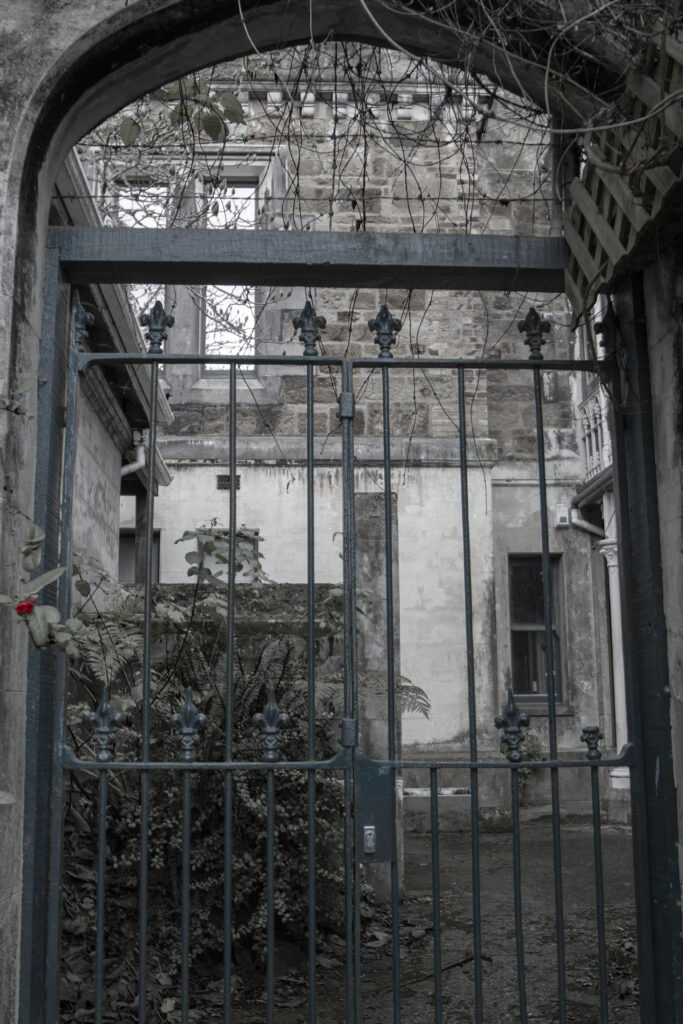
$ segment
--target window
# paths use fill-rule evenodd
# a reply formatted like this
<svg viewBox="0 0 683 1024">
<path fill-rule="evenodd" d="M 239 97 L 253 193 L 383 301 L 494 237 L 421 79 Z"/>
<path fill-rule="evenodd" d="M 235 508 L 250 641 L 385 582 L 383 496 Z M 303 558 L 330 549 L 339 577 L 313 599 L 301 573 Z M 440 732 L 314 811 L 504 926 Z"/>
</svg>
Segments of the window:
<svg viewBox="0 0 683 1024">
<path fill-rule="evenodd" d="M 246 285 L 207 285 L 203 291 L 202 301 L 203 327 L 203 351 L 210 355 L 225 354 L 229 356 L 254 352 L 255 304 L 254 288 Z M 253 182 L 236 183 L 226 179 L 215 182 L 204 182 L 204 198 L 206 227 L 217 229 L 254 229 L 256 223 L 257 185 Z M 227 364 L 212 364 L 204 367 L 204 372 L 210 374 L 225 373 L 228 368 Z"/>
<path fill-rule="evenodd" d="M 517 695 L 534 697 L 547 694 L 546 681 L 546 651 L 544 617 L 543 558 L 539 555 L 509 556 L 509 579 L 512 679 L 513 692 Z M 550 565 L 551 571 L 550 590 L 553 644 L 553 660 L 556 698 L 561 696 L 561 664 L 559 590 L 559 558 L 553 558 Z"/>
<path fill-rule="evenodd" d="M 138 178 L 122 178 L 116 180 L 114 187 L 115 208 L 108 219 L 116 226 L 143 228 L 162 228 L 167 226 L 170 195 L 167 182 Z M 164 302 L 165 290 L 164 285 L 139 283 L 126 286 L 136 319 L 143 313 L 149 311 L 157 300 Z"/>
</svg>

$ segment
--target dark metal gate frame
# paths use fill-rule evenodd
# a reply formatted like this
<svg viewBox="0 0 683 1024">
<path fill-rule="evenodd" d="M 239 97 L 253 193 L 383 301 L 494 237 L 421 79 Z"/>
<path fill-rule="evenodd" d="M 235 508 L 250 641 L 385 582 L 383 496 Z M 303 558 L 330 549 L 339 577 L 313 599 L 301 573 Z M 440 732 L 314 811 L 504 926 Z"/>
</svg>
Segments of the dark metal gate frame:
<svg viewBox="0 0 683 1024">
<path fill-rule="evenodd" d="M 147 931 L 145 817 L 149 806 L 149 772 L 160 770 L 182 773 L 184 798 L 181 1017 L 186 1022 L 189 1005 L 189 772 L 223 771 L 226 803 L 226 886 L 230 881 L 230 818 L 233 772 L 248 770 L 266 774 L 269 829 L 267 876 L 269 940 L 267 962 L 268 1024 L 274 1020 L 273 869 L 274 765 L 309 773 L 309 817 L 314 811 L 315 771 L 341 769 L 345 777 L 347 910 L 347 1022 L 360 1024 L 359 883 L 355 860 L 391 862 L 394 941 L 394 1022 L 400 1022 L 400 971 L 398 934 L 398 883 L 394 845 L 367 848 L 361 809 L 367 792 L 393 805 L 395 771 L 413 765 L 396 759 L 391 727 L 387 761 L 370 761 L 357 748 L 358 688 L 355 655 L 353 448 L 353 369 L 380 369 L 383 395 L 387 622 L 388 722 L 393 723 L 392 549 L 389 415 L 390 369 L 426 367 L 455 369 L 459 392 L 461 489 L 470 726 L 470 761 L 460 763 L 471 775 L 475 1020 L 483 1023 L 479 896 L 478 771 L 488 767 L 510 772 L 512 786 L 514 885 L 520 1021 L 526 1021 L 515 744 L 520 722 L 512 706 L 496 722 L 507 732 L 510 764 L 478 761 L 475 717 L 464 371 L 492 365 L 476 360 L 252 358 L 248 361 L 307 366 L 308 413 L 307 450 L 309 524 L 312 514 L 314 366 L 337 366 L 341 372 L 342 390 L 345 646 L 344 713 L 341 750 L 331 762 L 316 763 L 309 726 L 309 761 L 277 763 L 275 746 L 266 746 L 265 761 L 247 765 L 233 762 L 228 729 L 224 764 L 195 761 L 191 743 L 184 762 L 150 763 L 149 716 L 143 718 L 142 763 L 78 762 L 64 745 L 63 720 L 67 664 L 59 662 L 53 703 L 45 700 L 45 687 L 54 669 L 34 655 L 32 690 L 38 709 L 37 721 L 29 722 L 27 784 L 28 871 L 34 883 L 25 900 L 22 951 L 22 1021 L 57 1021 L 63 770 L 86 768 L 98 774 L 101 809 L 98 878 L 103 881 L 108 771 L 141 771 L 142 798 L 140 935 Z M 62 517 L 61 543 L 58 538 L 59 506 L 69 507 L 75 433 L 75 387 L 63 388 L 90 364 L 122 362 L 151 365 L 150 436 L 156 433 L 156 394 L 159 362 L 207 363 L 207 357 L 160 356 L 160 348 L 139 356 L 77 353 L 77 335 L 88 327 L 75 305 L 69 346 L 60 339 L 58 325 L 66 323 L 65 292 L 73 284 L 129 281 L 261 283 L 337 283 L 341 266 L 345 284 L 448 287 L 534 287 L 558 291 L 564 254 L 554 239 L 521 260 L 519 239 L 453 239 L 450 250 L 424 236 L 382 236 L 360 240 L 320 238 L 306 251 L 282 233 L 222 233 L 233 237 L 218 241 L 214 232 L 130 231 L 54 229 L 51 238 L 40 376 L 52 391 L 39 405 L 38 436 L 51 439 L 37 468 L 36 521 L 47 526 L 46 560 L 69 562 L 69 514 Z M 669 708 L 651 707 L 651 692 L 667 678 L 664 631 L 652 633 L 653 618 L 662 626 L 661 591 L 651 529 L 644 545 L 633 521 L 657 522 L 648 470 L 652 440 L 643 400 L 647 370 L 637 339 L 627 339 L 629 384 L 637 396 L 638 431 L 633 431 L 633 409 L 619 405 L 615 423 L 624 575 L 636 598 L 625 602 L 632 630 L 649 629 L 647 641 L 628 659 L 632 747 L 621 759 L 596 761 L 595 734 L 583 736 L 589 746 L 588 761 L 560 761 L 554 734 L 554 693 L 549 686 L 550 761 L 538 764 L 550 772 L 552 797 L 559 1022 L 567 1016 L 560 850 L 558 771 L 569 766 L 590 770 L 592 781 L 601 984 L 601 1021 L 607 1021 L 597 767 L 632 764 L 636 879 L 643 1022 L 664 1024 L 675 1021 L 681 949 L 671 895 L 679 881 L 675 859 L 675 791 L 666 753 Z M 544 580 L 550 580 L 542 420 L 541 365 L 520 360 L 496 364 L 534 375 Z M 439 933 L 437 772 L 453 762 L 429 762 L 433 851 L 435 935 Z M 104 946 L 104 885 L 98 888 L 95 1022 L 101 1020 Z M 230 517 L 235 522 L 235 396 L 237 360 L 230 360 Z M 312 871 L 309 896 L 310 1020 L 315 1020 L 315 879 Z M 143 706 L 149 708 L 151 596 L 146 587 L 144 614 L 146 639 L 143 672 Z M 58 461 L 66 393 L 67 435 L 64 447 L 64 493 L 59 493 Z M 279 708 L 264 709 L 264 737 L 277 740 Z M 226 900 L 226 991 L 230 991 L 230 900 Z M 595 370 L 591 363 L 547 361 L 543 369 Z M 545 594 L 546 647 L 552 672 L 551 601 Z M 308 615 L 312 617 L 312 532 L 309 528 Z M 140 945 L 140 989 L 145 992 L 146 945 Z M 46 799 L 44 762 L 51 748 L 51 788 Z M 37 821 L 50 808 L 47 846 Z M 148 532 L 153 529 L 153 488 L 148 488 Z M 435 1021 L 442 1020 L 439 982 L 435 983 Z M 235 612 L 232 586 L 228 609 L 228 637 Z M 434 942 L 435 978 L 440 978 L 439 941 Z M 68 583 L 62 579 L 60 605 L 68 607 Z M 147 580 L 151 579 L 151 536 L 147 537 Z M 145 999 L 139 999 L 139 1022 L 146 1022 Z M 155 446 L 151 443 L 149 472 L 153 481 Z M 107 731 L 107 707 L 101 708 L 102 730 Z M 658 675 L 653 683 L 649 670 L 654 658 Z M 309 648 L 309 688 L 314 685 Z M 657 783 L 647 774 L 656 765 Z M 311 832 L 308 857 L 314 858 Z M 44 732 L 51 722 L 51 742 Z"/>
</svg>

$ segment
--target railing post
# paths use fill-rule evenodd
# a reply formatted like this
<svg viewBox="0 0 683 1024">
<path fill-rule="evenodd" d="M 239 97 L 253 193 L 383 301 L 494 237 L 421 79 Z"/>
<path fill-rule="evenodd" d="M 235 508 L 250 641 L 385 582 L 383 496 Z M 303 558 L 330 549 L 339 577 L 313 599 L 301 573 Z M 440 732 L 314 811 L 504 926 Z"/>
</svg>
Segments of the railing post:
<svg viewBox="0 0 683 1024">
<path fill-rule="evenodd" d="M 613 405 L 615 489 L 622 553 L 620 568 L 625 632 L 629 639 L 626 651 L 627 708 L 630 740 L 636 745 L 637 760 L 632 772 L 632 812 L 638 941 L 641 977 L 640 999 L 642 1024 L 680 1024 L 683 1020 L 683 995 L 680 982 L 683 969 L 677 807 L 671 743 L 671 708 L 664 613 L 652 409 L 642 284 L 640 279 L 626 279 L 613 298 L 626 368 L 626 380 Z"/>
</svg>

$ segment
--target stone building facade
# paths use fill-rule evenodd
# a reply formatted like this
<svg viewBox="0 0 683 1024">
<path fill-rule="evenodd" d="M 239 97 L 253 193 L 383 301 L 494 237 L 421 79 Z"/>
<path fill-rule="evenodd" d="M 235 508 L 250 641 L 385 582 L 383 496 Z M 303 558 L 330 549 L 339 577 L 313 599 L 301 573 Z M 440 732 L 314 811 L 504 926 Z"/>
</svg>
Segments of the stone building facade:
<svg viewBox="0 0 683 1024">
<path fill-rule="evenodd" d="M 517 323 L 535 303 L 552 324 L 545 358 L 569 358 L 575 350 L 565 300 L 519 292 L 306 288 L 200 289 L 175 286 L 162 296 L 175 319 L 164 350 L 176 356 L 224 351 L 244 356 L 236 389 L 238 521 L 260 532 L 264 570 L 273 582 L 304 583 L 307 572 L 306 458 L 307 388 L 305 367 L 249 364 L 249 356 L 301 355 L 303 342 L 294 326 L 308 297 L 324 320 L 317 349 L 329 358 L 376 357 L 379 348 L 368 324 L 384 304 L 401 319 L 393 355 L 487 360 L 485 369 L 466 369 L 464 376 L 464 420 L 468 434 L 469 494 L 478 716 L 484 747 L 498 757 L 499 737 L 493 723 L 512 685 L 542 739 L 547 716 L 538 606 L 532 623 L 519 611 L 520 587 L 541 586 L 541 548 L 534 390 L 530 373 L 495 368 L 498 361 L 529 356 Z M 468 171 L 456 131 L 440 121 L 437 151 L 426 137 L 433 111 L 445 98 L 408 74 L 406 59 L 388 57 L 382 95 L 367 95 L 368 83 L 333 84 L 331 67 L 323 66 L 315 90 L 302 91 L 286 133 L 274 120 L 289 88 L 274 79 L 244 77 L 237 91 L 247 120 L 229 140 L 215 144 L 210 184 L 195 175 L 181 186 L 161 159 L 146 181 L 132 160 L 111 158 L 102 172 L 102 151 L 91 138 L 78 148 L 104 221 L 167 224 L 168 193 L 180 190 L 175 223 L 299 230 L 355 229 L 362 208 L 364 232 L 415 230 L 417 206 L 427 232 L 443 229 L 511 235 L 549 232 L 553 216 L 550 157 L 540 125 L 535 135 L 508 123 L 502 106 L 485 108 L 471 95 L 470 128 L 479 148 Z M 402 725 L 405 756 L 462 756 L 469 734 L 459 449 L 460 415 L 456 369 L 428 366 L 391 370 L 388 418 L 395 502 L 401 674 L 430 697 L 432 716 L 408 715 Z M 610 749 L 616 747 L 603 564 L 593 536 L 572 526 L 569 511 L 586 472 L 577 434 L 576 380 L 565 371 L 544 372 L 544 433 L 555 584 L 555 622 L 560 746 L 577 751 L 582 727 L 598 722 Z M 162 383 L 174 417 L 159 437 L 159 453 L 172 478 L 155 499 L 155 525 L 160 582 L 178 583 L 187 579 L 186 546 L 177 542 L 183 532 L 212 521 L 226 526 L 230 405 L 227 366 L 167 364 Z M 313 410 L 316 579 L 338 584 L 342 570 L 342 488 L 338 366 L 316 367 Z M 381 375 L 367 367 L 356 370 L 354 426 L 355 489 L 358 501 L 383 502 L 383 416 Z M 370 104 L 374 110 L 376 141 L 351 148 L 341 185 L 329 199 L 334 148 L 353 131 Z M 145 493 L 122 499 L 122 540 L 129 549 Z M 410 181 L 401 185 L 404 133 L 414 137 Z M 227 66 L 215 73 L 212 84 L 218 94 L 235 81 L 236 68 Z M 150 290 L 132 290 L 133 301 L 150 301 Z M 364 544 L 364 515 L 358 514 L 358 545 Z M 359 599 L 374 581 L 358 579 Z M 242 333 L 234 324 L 241 314 L 249 323 Z M 158 118 L 158 100 L 145 115 Z M 493 791 L 486 799 L 495 806 L 501 795 Z M 372 543 L 384 545 L 381 529 Z M 294 152 L 291 139 L 305 138 Z"/>
</svg>

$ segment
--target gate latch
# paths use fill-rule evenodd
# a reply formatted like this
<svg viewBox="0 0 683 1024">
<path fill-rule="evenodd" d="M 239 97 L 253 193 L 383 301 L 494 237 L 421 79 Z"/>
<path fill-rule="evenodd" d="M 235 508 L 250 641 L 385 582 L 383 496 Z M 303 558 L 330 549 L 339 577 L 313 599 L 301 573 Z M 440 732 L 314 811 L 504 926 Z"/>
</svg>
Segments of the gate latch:
<svg viewBox="0 0 683 1024">
<path fill-rule="evenodd" d="M 359 859 L 365 863 L 393 862 L 396 857 L 396 823 L 395 774 L 393 765 L 370 759 L 358 752 L 355 760 L 355 788 L 354 812 L 356 832 L 356 843 Z"/>
<path fill-rule="evenodd" d="M 337 415 L 340 420 L 347 419 L 345 418 L 352 419 L 354 415 L 354 405 L 355 407 L 354 395 L 352 391 L 344 391 L 339 394 L 338 399 L 339 409 Z"/>
<path fill-rule="evenodd" d="M 376 841 L 377 843 L 376 828 L 374 825 L 365 825 L 363 828 L 363 853 L 373 855 L 376 853 Z"/>
</svg>

